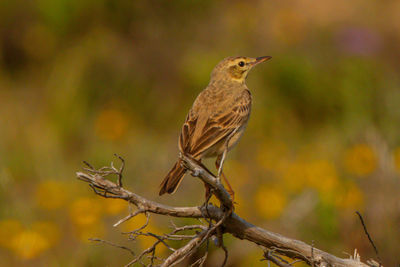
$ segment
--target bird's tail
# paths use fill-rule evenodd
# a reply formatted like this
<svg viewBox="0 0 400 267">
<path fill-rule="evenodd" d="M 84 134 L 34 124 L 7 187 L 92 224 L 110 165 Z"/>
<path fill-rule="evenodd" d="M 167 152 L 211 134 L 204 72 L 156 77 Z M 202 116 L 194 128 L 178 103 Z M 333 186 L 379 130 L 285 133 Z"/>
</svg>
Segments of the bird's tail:
<svg viewBox="0 0 400 267">
<path fill-rule="evenodd" d="M 159 194 L 159 195 L 163 195 L 164 193 L 173 194 L 177 189 L 182 180 L 185 173 L 186 173 L 186 169 L 181 166 L 181 160 L 179 159 L 172 168 L 162 182 L 160 186 L 161 188 Z"/>
</svg>

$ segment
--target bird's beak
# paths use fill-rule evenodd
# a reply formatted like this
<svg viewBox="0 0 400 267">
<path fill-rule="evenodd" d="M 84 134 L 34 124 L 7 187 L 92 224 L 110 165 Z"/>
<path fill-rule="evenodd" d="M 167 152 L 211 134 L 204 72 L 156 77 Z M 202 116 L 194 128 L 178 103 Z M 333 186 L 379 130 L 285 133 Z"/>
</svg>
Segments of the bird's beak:
<svg viewBox="0 0 400 267">
<path fill-rule="evenodd" d="M 257 57 L 253 63 L 252 64 L 252 65 L 256 65 L 260 63 L 264 62 L 271 59 L 273 57 L 269 56 L 263 56 L 261 57 Z"/>
</svg>

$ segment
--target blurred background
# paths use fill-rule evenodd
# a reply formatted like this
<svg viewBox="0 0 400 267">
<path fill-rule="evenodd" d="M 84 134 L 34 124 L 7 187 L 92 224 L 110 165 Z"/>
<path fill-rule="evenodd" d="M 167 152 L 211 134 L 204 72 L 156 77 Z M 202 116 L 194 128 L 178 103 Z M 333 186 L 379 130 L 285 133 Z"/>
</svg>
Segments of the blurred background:
<svg viewBox="0 0 400 267">
<path fill-rule="evenodd" d="M 248 128 L 240 143 L 229 155 L 224 169 L 236 192 L 237 213 L 252 222 L 273 231 L 307 242 L 341 257 L 348 257 L 356 247 L 364 260 L 375 256 L 354 211 L 362 213 L 386 267 L 400 264 L 400 136 L 399 132 L 400 118 L 400 2 L 395 0 L 379 1 L 366 0 L 221 1 L 145 1 L 17 0 L 2 2 L 0 6 L 0 257 L 4 266 L 122 266 L 133 258 L 127 251 L 88 241 L 92 236 L 128 246 L 138 252 L 150 245 L 153 239 L 130 241 L 121 232 L 132 230 L 146 220 L 140 216 L 116 228 L 111 226 L 130 212 L 124 201 L 100 199 L 87 185 L 75 179 L 75 172 L 81 169 L 83 159 L 98 167 L 116 162 L 113 152 L 123 156 L 127 163 L 124 184 L 128 189 L 159 202 L 180 206 L 201 205 L 204 195 L 203 184 L 188 175 L 175 195 L 158 197 L 158 186 L 176 159 L 178 134 L 187 112 L 198 93 L 207 86 L 211 70 L 221 59 L 232 55 L 259 56 L 271 55 L 273 59 L 253 70 L 246 81 L 253 94 L 254 106 Z M 225 240 L 230 252 L 229 266 L 265 266 L 260 248 L 226 235 Z M 153 215 L 148 230 L 160 233 L 168 230 L 168 219 Z M 218 266 L 223 259 L 222 252 L 212 246 L 208 266 Z M 177 224 L 191 223 L 190 220 L 172 219 Z"/>
</svg>

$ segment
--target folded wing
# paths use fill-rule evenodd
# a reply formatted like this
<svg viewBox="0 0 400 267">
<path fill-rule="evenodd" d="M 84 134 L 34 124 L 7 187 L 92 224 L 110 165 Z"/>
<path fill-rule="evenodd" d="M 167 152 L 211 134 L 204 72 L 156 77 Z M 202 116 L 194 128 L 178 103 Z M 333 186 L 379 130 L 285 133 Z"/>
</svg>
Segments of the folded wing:
<svg viewBox="0 0 400 267">
<path fill-rule="evenodd" d="M 181 151 L 196 158 L 200 156 L 206 151 L 218 143 L 225 139 L 232 133 L 245 124 L 249 118 L 251 110 L 251 95 L 248 90 L 244 90 L 242 95 L 238 96 L 229 108 L 223 110 L 209 115 L 206 113 L 209 118 L 200 118 L 201 114 L 194 114 L 190 111 L 182 128 L 182 129 L 179 141 L 179 147 Z M 194 135 L 196 127 L 200 127 L 202 127 L 201 134 L 199 135 Z M 207 119 L 205 123 L 197 123 L 203 119 Z"/>
</svg>

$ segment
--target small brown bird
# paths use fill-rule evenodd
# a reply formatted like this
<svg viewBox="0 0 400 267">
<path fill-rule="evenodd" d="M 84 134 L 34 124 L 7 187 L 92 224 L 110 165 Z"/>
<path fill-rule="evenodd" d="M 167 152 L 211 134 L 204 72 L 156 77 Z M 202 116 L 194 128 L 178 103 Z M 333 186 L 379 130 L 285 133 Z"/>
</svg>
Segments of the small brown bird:
<svg viewBox="0 0 400 267">
<path fill-rule="evenodd" d="M 266 56 L 254 58 L 241 57 L 230 57 L 226 58 L 216 65 L 211 74 L 211 78 L 208 86 L 199 94 L 187 116 L 179 138 L 179 148 L 180 152 L 200 162 L 202 158 L 217 157 L 216 166 L 218 170 L 218 178 L 222 175 L 229 188 L 232 199 L 234 193 L 228 181 L 222 172 L 222 169 L 226 154 L 238 142 L 244 131 L 250 116 L 252 99 L 251 94 L 245 83 L 248 72 L 256 65 L 272 58 L 270 56 Z M 186 170 L 181 164 L 181 160 L 179 159 L 161 183 L 159 195 L 166 193 L 173 194 L 177 189 L 182 180 Z M 206 190 L 208 194 L 208 188 L 206 184 Z"/>
</svg>

